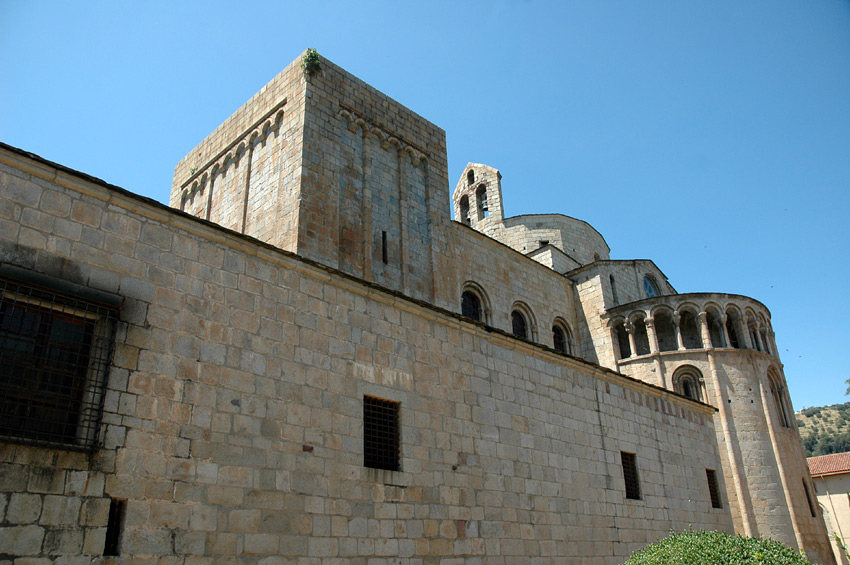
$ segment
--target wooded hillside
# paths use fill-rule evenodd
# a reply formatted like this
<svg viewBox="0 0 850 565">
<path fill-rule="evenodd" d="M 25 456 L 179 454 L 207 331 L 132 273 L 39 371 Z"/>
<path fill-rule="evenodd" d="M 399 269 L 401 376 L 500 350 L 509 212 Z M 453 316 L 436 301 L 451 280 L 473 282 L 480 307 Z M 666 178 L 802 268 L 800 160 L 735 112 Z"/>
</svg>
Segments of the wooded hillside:
<svg viewBox="0 0 850 565">
<path fill-rule="evenodd" d="M 850 402 L 828 406 L 807 408 L 795 414 L 800 434 L 807 457 L 850 451 Z"/>
</svg>

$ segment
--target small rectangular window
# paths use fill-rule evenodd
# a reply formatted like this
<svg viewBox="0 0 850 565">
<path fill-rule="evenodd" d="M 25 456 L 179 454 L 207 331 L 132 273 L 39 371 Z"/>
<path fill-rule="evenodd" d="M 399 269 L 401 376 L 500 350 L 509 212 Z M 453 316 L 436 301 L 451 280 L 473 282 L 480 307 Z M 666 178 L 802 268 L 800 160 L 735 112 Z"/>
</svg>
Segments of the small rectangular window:
<svg viewBox="0 0 850 565">
<path fill-rule="evenodd" d="M 641 491 L 637 466 L 636 461 L 636 453 L 621 452 L 621 459 L 625 485 L 626 499 L 641 500 Z"/>
<path fill-rule="evenodd" d="M 807 483 L 804 477 L 802 481 L 809 508 L 811 513 L 812 518 L 817 516 L 816 506 L 813 500 Z"/>
<path fill-rule="evenodd" d="M 364 396 L 363 406 L 364 422 L 364 466 L 372 468 L 396 471 L 400 470 L 400 439 L 399 426 L 400 403 L 369 396 Z"/>
<path fill-rule="evenodd" d="M 126 500 L 111 499 L 103 554 L 105 556 L 116 556 L 120 555 L 120 540 L 123 527 Z"/>
<path fill-rule="evenodd" d="M 722 508 L 722 506 L 715 469 L 706 469 L 706 474 L 712 508 Z"/>
<path fill-rule="evenodd" d="M 0 436 L 19 442 L 55 445 L 85 450 L 93 448 L 99 423 L 107 371 L 110 360 L 116 312 L 114 308 L 60 292 L 0 277 Z"/>
</svg>

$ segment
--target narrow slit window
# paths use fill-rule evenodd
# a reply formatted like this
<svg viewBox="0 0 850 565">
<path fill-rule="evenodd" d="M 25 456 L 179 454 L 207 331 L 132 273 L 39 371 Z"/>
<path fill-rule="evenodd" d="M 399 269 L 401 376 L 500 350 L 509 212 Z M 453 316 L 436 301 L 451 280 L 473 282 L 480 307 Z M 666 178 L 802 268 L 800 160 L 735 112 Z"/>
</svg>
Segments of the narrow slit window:
<svg viewBox="0 0 850 565">
<path fill-rule="evenodd" d="M 105 556 L 116 556 L 120 555 L 120 542 L 124 519 L 126 500 L 111 499 L 103 554 Z"/>
<path fill-rule="evenodd" d="M 400 471 L 400 403 L 369 396 L 364 396 L 363 405 L 364 429 L 364 467 L 396 471 Z"/>
<path fill-rule="evenodd" d="M 637 466 L 636 461 L 636 453 L 621 452 L 621 459 L 623 471 L 625 487 L 626 499 L 641 500 L 641 491 Z"/>
<path fill-rule="evenodd" d="M 719 489 L 715 470 L 710 469 L 706 469 L 706 474 L 712 508 L 722 508 L 722 506 Z"/>
<path fill-rule="evenodd" d="M 388 257 L 387 236 L 387 232 L 382 230 L 382 262 L 387 265 L 388 261 Z"/>
</svg>

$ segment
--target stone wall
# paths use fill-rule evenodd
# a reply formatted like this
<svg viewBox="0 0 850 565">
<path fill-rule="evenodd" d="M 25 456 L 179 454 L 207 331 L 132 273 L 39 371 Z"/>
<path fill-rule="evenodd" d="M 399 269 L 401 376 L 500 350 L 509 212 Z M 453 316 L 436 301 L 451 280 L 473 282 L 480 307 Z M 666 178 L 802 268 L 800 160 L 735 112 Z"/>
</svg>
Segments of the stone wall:
<svg viewBox="0 0 850 565">
<path fill-rule="evenodd" d="M 374 559 L 422 564 L 436 558 L 497 559 L 504 563 L 551 562 L 574 559 L 613 564 L 647 542 L 688 526 L 732 531 L 730 512 L 711 508 L 704 470 L 720 468 L 709 407 L 469 322 L 452 313 L 370 285 L 341 272 L 321 266 L 5 148 L 0 153 L 0 260 L 125 297 L 106 397 L 100 450 L 91 455 L 3 443 L 0 512 L 4 554 L 87 561 L 101 553 L 110 500 L 124 500 L 126 510 L 118 560 L 208 563 L 230 558 L 241 562 Z M 363 467 L 363 398 L 368 395 L 400 403 L 401 471 L 386 471 Z M 620 458 L 623 451 L 636 454 L 642 499 L 626 500 Z"/>
</svg>

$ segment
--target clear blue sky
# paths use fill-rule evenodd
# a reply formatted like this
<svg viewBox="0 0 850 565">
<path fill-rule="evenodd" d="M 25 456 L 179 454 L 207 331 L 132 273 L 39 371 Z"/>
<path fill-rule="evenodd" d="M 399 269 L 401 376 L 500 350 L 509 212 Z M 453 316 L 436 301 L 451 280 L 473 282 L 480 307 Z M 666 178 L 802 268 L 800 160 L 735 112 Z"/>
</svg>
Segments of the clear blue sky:
<svg viewBox="0 0 850 565">
<path fill-rule="evenodd" d="M 352 2 L 348 1 L 249 2 L 90 2 L 1 0 L 0 15 L 0 140 L 166 203 L 175 163 L 308 46 L 443 128 L 447 133 L 451 187 L 468 161 L 486 163 L 501 170 L 507 214 L 559 212 L 588 221 L 605 236 L 615 259 L 648 258 L 655 261 L 679 292 L 717 291 L 749 295 L 769 307 L 795 408 L 847 401 L 844 381 L 850 377 L 850 309 L 848 305 L 850 223 L 850 4 L 847 0 L 641 1 Z"/>
</svg>

